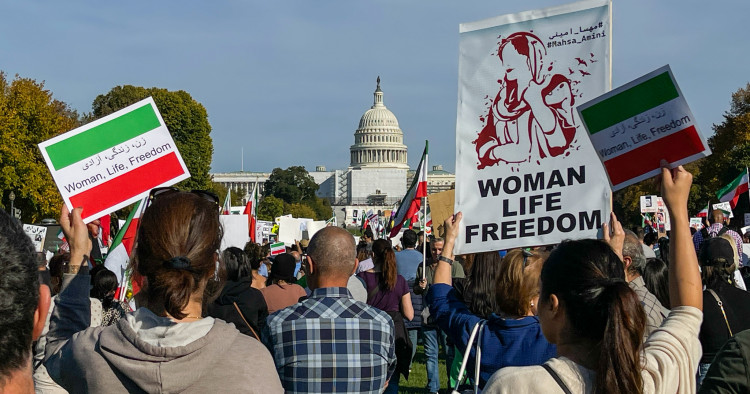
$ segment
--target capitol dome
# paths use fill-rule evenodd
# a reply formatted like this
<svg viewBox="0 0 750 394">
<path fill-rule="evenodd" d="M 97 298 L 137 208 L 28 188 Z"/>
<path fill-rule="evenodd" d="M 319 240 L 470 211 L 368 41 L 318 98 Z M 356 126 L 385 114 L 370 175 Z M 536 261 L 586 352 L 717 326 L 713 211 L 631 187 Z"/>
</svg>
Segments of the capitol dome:
<svg viewBox="0 0 750 394">
<path fill-rule="evenodd" d="M 358 128 L 355 133 L 355 143 L 350 147 L 351 157 L 351 167 L 358 168 L 378 167 L 383 168 L 403 168 L 408 169 L 407 158 L 407 148 L 403 143 L 403 133 L 400 128 L 396 116 L 383 104 L 383 93 L 380 87 L 380 79 L 378 76 L 376 89 L 374 93 L 374 105 L 364 113 L 360 120 Z"/>
</svg>

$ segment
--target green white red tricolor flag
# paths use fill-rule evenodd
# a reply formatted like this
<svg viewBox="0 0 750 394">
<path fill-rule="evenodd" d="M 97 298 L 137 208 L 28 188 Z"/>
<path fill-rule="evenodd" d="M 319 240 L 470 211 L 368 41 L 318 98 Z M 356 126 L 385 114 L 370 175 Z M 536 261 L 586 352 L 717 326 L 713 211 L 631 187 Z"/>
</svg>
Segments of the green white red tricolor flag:
<svg viewBox="0 0 750 394">
<path fill-rule="evenodd" d="M 252 242 L 256 242 L 257 236 L 257 231 L 256 227 L 257 219 L 256 214 L 258 202 L 258 198 L 257 183 L 256 183 L 251 194 L 251 197 L 246 206 L 243 214 L 248 215 L 249 235 Z"/>
<path fill-rule="evenodd" d="M 734 180 L 716 193 L 717 196 L 721 202 L 728 202 L 733 210 L 736 206 L 740 195 L 744 193 L 748 192 L 748 171 L 747 168 L 741 173 Z"/>
<path fill-rule="evenodd" d="M 280 242 L 272 244 L 271 244 L 270 248 L 270 252 L 272 256 L 273 256 L 285 253 L 285 251 L 286 251 L 284 242 Z"/>
<path fill-rule="evenodd" d="M 696 120 L 679 88 L 670 69 L 667 65 L 577 107 L 592 143 L 607 171 L 612 187 L 615 191 L 657 175 L 660 170 L 660 160 L 665 159 L 673 166 L 685 164 L 712 154 L 705 138 L 697 128 Z"/>
<path fill-rule="evenodd" d="M 228 188 L 222 208 L 222 213 L 223 215 L 227 215 L 231 214 L 231 190 L 229 189 Z"/>
<path fill-rule="evenodd" d="M 128 271 L 128 264 L 131 256 L 140 219 L 147 204 L 148 196 L 142 200 L 138 201 L 133 207 L 126 221 L 117 234 L 114 239 L 104 263 L 105 267 L 114 273 L 117 277 L 119 285 L 115 297 L 116 299 L 124 300 L 128 289 L 132 290 L 132 294 L 136 294 L 140 288 L 139 283 L 139 278 L 134 279 L 133 273 Z"/>
<path fill-rule="evenodd" d="M 406 221 L 409 220 L 416 222 L 418 218 L 418 214 L 422 204 L 422 199 L 427 197 L 428 145 L 428 141 L 426 141 L 424 151 L 416 171 L 411 185 L 401 203 L 397 211 L 393 220 L 393 225 L 389 237 L 393 237 L 398 234 Z"/>
<path fill-rule="evenodd" d="M 88 222 L 138 201 L 147 196 L 152 188 L 171 185 L 189 177 L 189 172 L 153 100 L 149 97 L 112 114 L 41 143 L 39 147 L 55 182 L 68 208 L 83 207 L 83 221 Z"/>
<path fill-rule="evenodd" d="M 700 211 L 696 214 L 696 217 L 703 218 L 708 216 L 709 210 L 709 203 L 707 203 L 707 205 Z"/>
</svg>

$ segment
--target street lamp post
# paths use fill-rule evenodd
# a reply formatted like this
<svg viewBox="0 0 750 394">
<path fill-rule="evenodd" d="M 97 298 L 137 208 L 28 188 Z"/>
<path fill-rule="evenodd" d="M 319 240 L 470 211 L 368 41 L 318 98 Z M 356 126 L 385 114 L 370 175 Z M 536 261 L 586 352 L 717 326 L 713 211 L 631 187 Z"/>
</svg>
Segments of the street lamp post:
<svg viewBox="0 0 750 394">
<path fill-rule="evenodd" d="M 9 199 L 11 204 L 11 212 L 10 212 L 12 217 L 15 217 L 15 212 L 14 205 L 15 195 L 13 191 L 11 191 L 9 195 Z"/>
</svg>

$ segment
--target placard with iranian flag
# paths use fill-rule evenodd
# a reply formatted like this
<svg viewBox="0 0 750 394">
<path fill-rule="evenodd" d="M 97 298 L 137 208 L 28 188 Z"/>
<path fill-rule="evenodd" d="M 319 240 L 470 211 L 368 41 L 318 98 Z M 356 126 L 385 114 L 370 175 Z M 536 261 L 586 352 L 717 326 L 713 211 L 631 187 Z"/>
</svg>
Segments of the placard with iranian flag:
<svg viewBox="0 0 750 394">
<path fill-rule="evenodd" d="M 83 207 L 82 216 L 85 223 L 140 200 L 153 188 L 172 185 L 189 177 L 189 172 L 153 100 L 149 97 L 114 113 L 39 144 L 43 156 L 57 186 L 68 208 Z"/>
<path fill-rule="evenodd" d="M 606 168 L 612 187 L 615 191 L 657 175 L 660 170 L 660 160 L 665 159 L 673 166 L 685 164 L 712 154 L 705 138 L 698 129 L 695 118 L 677 84 L 669 66 L 667 65 L 577 107 L 580 116 L 596 151 Z"/>
</svg>

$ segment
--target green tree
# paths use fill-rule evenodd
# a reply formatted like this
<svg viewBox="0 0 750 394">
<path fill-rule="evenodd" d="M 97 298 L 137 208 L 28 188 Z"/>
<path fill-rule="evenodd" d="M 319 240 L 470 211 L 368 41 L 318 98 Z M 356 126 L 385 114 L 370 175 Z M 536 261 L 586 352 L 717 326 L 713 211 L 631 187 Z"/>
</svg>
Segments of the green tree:
<svg viewBox="0 0 750 394">
<path fill-rule="evenodd" d="M 284 210 L 284 214 L 292 214 L 293 217 L 298 218 L 308 218 L 317 219 L 315 211 L 309 206 L 305 204 L 301 203 L 294 203 L 292 204 L 285 204 Z"/>
<path fill-rule="evenodd" d="M 273 221 L 275 218 L 280 216 L 284 214 L 284 202 L 280 199 L 270 195 L 264 197 L 259 203 L 257 211 L 257 215 L 259 220 Z"/>
<path fill-rule="evenodd" d="M 316 197 L 315 194 L 319 187 L 303 166 L 292 166 L 285 170 L 279 168 L 275 168 L 264 185 L 264 193 L 278 198 L 289 204 L 312 200 Z"/>
<path fill-rule="evenodd" d="M 148 88 L 127 85 L 115 87 L 105 94 L 97 96 L 92 105 L 93 112 L 89 116 L 89 120 L 105 116 L 134 103 L 151 96 L 154 100 L 165 122 L 192 177 L 179 183 L 178 187 L 185 189 L 198 189 L 207 190 L 212 188 L 212 182 L 209 173 L 213 150 L 212 140 L 210 136 L 211 128 L 205 108 L 185 91 L 170 91 L 157 87 Z"/>
<path fill-rule="evenodd" d="M 4 72 L 0 72 L 0 128 L 0 189 L 2 193 L 2 201 L 7 210 L 11 206 L 8 197 L 11 190 L 16 195 L 14 206 L 22 210 L 22 221 L 27 222 L 35 222 L 43 218 L 58 217 L 62 199 L 47 168 L 37 144 L 76 127 L 80 124 L 78 114 L 65 103 L 53 98 L 51 92 L 44 88 L 44 83 L 17 76 L 9 82 Z"/>
</svg>

